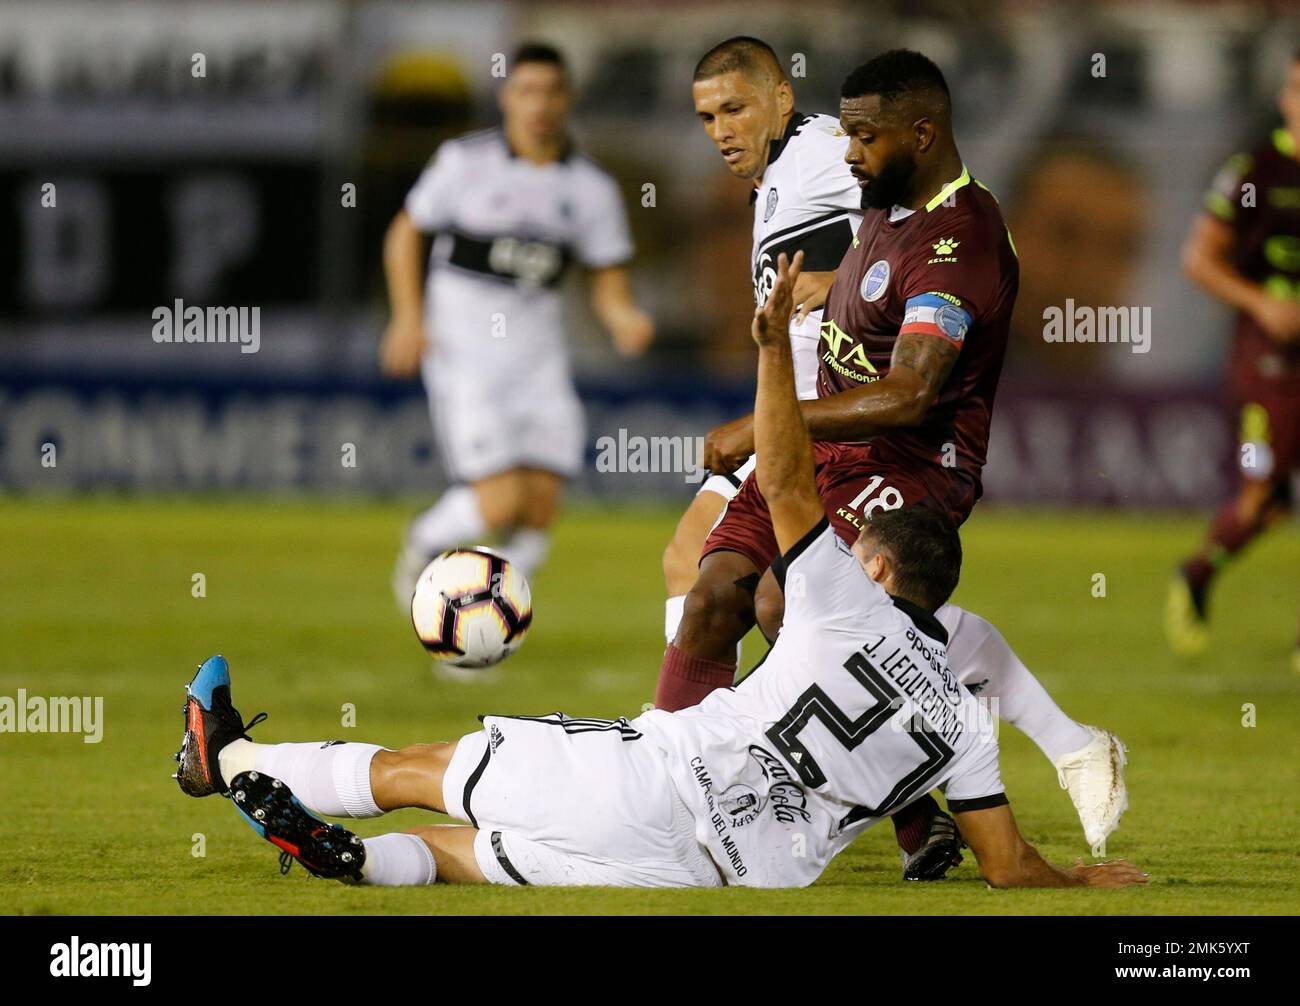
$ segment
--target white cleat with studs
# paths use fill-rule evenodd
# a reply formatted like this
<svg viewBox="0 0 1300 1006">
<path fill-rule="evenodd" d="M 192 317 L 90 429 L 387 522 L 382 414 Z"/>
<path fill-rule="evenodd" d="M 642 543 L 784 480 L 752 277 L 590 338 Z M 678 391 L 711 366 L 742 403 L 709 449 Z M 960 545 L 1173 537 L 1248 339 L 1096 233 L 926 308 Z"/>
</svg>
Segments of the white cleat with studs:
<svg viewBox="0 0 1300 1006">
<path fill-rule="evenodd" d="M 1067 790 L 1075 806 L 1088 843 L 1094 856 L 1105 856 L 1105 840 L 1118 827 L 1121 816 L 1128 807 L 1127 790 L 1123 772 L 1127 762 L 1126 747 L 1116 735 L 1093 726 L 1084 725 L 1093 738 L 1085 747 L 1060 757 L 1055 763 L 1061 788 Z"/>
</svg>

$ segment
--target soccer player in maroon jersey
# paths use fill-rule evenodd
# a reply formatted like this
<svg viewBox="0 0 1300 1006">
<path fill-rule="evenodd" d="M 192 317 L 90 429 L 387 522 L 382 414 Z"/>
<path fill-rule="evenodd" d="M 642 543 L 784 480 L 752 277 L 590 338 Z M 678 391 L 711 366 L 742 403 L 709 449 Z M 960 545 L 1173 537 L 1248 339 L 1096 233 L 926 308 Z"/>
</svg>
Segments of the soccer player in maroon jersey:
<svg viewBox="0 0 1300 1006">
<path fill-rule="evenodd" d="M 1300 466 L 1300 55 L 1297 51 L 1277 100 L 1285 124 L 1253 152 L 1235 155 L 1216 178 L 1184 247 L 1184 271 L 1195 284 L 1237 311 L 1228 374 L 1228 392 L 1240 421 L 1239 486 L 1235 496 L 1221 507 L 1200 550 L 1183 564 L 1170 590 L 1166 610 L 1166 632 L 1171 647 L 1181 655 L 1195 655 L 1207 646 L 1208 597 L 1215 575 L 1252 540 L 1289 511 L 1291 504 L 1291 476 Z M 1292 668 L 1300 674 L 1300 638 L 1292 655 Z"/>
<path fill-rule="evenodd" d="M 1016 256 L 995 200 L 967 171 L 952 137 L 950 95 L 939 68 L 919 53 L 899 50 L 877 57 L 851 73 L 842 90 L 841 123 L 849 138 L 845 159 L 860 185 L 865 218 L 835 276 L 822 323 L 818 398 L 800 405 L 814 438 L 818 489 L 832 525 L 850 543 L 874 512 L 913 505 L 937 507 L 960 524 L 979 496 L 990 418 L 1018 282 Z M 765 601 L 760 579 L 778 552 L 767 507 L 754 479 L 746 481 L 710 535 L 676 640 L 666 649 L 656 704 L 678 709 L 733 681 L 735 644 L 756 621 L 756 589 L 761 606 L 775 609 L 773 619 L 761 619 L 770 638 L 779 619 L 780 595 L 774 589 Z M 1104 838 L 1124 807 L 1122 776 L 1123 748 L 1113 736 L 1066 720 L 1087 743 L 1090 735 L 1107 764 L 1108 793 L 1097 795 L 1101 820 L 1091 829 Z M 753 451 L 752 418 L 745 417 L 713 430 L 706 442 L 705 464 L 715 473 L 734 471 Z M 910 821 L 894 820 L 906 853 L 919 829 L 928 848 L 937 823 L 948 820 L 929 797 L 909 806 Z M 941 876 L 947 861 L 935 873 L 906 876 Z"/>
</svg>

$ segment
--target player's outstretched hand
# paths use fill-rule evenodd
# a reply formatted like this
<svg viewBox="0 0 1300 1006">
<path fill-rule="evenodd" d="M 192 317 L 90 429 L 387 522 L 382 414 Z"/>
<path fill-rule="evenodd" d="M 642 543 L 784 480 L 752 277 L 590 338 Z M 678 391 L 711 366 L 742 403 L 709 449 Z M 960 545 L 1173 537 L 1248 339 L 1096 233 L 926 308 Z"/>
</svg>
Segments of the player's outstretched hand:
<svg viewBox="0 0 1300 1006">
<path fill-rule="evenodd" d="M 653 341 L 655 333 L 653 320 L 644 312 L 632 306 L 622 313 L 611 327 L 611 334 L 614 347 L 618 354 L 625 357 L 638 357 L 644 354 Z"/>
<path fill-rule="evenodd" d="M 1068 872 L 1080 879 L 1089 887 L 1120 887 L 1148 883 L 1148 875 L 1132 864 L 1122 860 L 1109 861 L 1087 866 L 1080 857 Z"/>
<path fill-rule="evenodd" d="M 414 375 L 419 369 L 426 342 L 423 326 L 419 318 L 395 317 L 391 321 L 383 336 L 380 348 L 381 371 L 388 377 L 405 378 Z"/>
<path fill-rule="evenodd" d="M 1271 339 L 1282 344 L 1289 344 L 1300 340 L 1300 303 L 1293 300 L 1278 298 L 1264 293 L 1258 300 L 1251 312 L 1254 319 Z"/>
<path fill-rule="evenodd" d="M 751 330 L 752 337 L 760 347 L 770 345 L 777 340 L 788 340 L 790 319 L 794 308 L 793 291 L 800 274 L 804 257 L 803 251 L 798 251 L 791 262 L 784 252 L 778 256 L 776 281 L 764 305 L 756 310 Z"/>
</svg>

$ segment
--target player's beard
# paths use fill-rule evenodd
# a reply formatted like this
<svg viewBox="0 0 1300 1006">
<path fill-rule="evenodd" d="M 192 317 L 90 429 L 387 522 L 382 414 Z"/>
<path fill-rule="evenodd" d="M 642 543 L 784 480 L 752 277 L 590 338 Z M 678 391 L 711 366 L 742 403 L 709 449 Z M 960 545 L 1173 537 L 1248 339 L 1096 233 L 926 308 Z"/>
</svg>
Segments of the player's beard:
<svg viewBox="0 0 1300 1006">
<path fill-rule="evenodd" d="M 907 197 L 911 181 L 916 169 L 916 163 L 910 152 L 900 151 L 888 160 L 879 174 L 871 177 L 869 185 L 861 188 L 861 206 L 862 210 L 879 209 L 887 209 L 895 205 L 901 205 Z"/>
</svg>

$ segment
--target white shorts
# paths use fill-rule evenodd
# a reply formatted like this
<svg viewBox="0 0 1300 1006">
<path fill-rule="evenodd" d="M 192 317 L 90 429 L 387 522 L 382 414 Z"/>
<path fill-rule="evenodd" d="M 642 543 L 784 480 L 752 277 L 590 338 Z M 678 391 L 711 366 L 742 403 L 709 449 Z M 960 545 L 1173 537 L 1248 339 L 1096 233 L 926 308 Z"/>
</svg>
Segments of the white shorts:
<svg viewBox="0 0 1300 1006">
<path fill-rule="evenodd" d="M 432 353 L 426 354 L 422 370 L 437 445 L 451 482 L 472 482 L 519 467 L 538 468 L 570 478 L 581 472 L 585 450 L 585 417 L 566 365 L 558 360 L 530 373 L 504 382 L 500 376 L 488 377 L 445 362 Z"/>
<path fill-rule="evenodd" d="M 474 845 L 477 862 L 490 883 L 559 886 L 721 887 L 721 876 L 695 835 L 695 821 L 673 786 L 663 751 L 623 719 L 615 721 L 569 717 L 556 713 L 540 717 L 483 716 L 483 729 L 461 738 L 443 779 L 446 813 L 480 829 Z"/>
<path fill-rule="evenodd" d="M 703 482 L 696 494 L 707 491 L 715 493 L 721 496 L 728 502 L 734 498 L 743 483 L 754 471 L 756 464 L 756 455 L 751 455 L 734 473 L 727 475 L 712 475 Z"/>
</svg>

